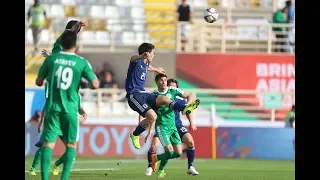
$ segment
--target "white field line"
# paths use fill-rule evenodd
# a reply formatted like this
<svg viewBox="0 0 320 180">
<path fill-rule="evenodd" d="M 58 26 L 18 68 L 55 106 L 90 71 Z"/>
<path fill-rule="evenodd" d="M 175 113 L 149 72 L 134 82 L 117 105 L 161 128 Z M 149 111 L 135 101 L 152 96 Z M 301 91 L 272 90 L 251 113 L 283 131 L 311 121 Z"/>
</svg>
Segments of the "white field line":
<svg viewBox="0 0 320 180">
<path fill-rule="evenodd" d="M 90 168 L 92 169 L 88 168 L 82 168 L 78 169 L 73 169 L 70 171 L 112 171 L 119 170 L 121 169 L 115 168 Z M 30 172 L 27 170 L 25 170 L 25 173 Z M 40 170 L 35 171 L 38 172 L 40 172 Z M 62 171 L 61 169 L 60 171 Z"/>
<path fill-rule="evenodd" d="M 120 160 L 116 160 L 112 159 L 114 160 L 76 160 L 74 164 L 107 164 L 120 163 L 124 163 L 129 164 L 127 163 L 132 163 L 147 162 L 147 159 L 130 159 Z M 200 162 L 204 162 L 209 161 L 211 160 L 202 159 L 198 159 L 195 161 Z M 180 161 L 188 161 L 185 159 L 174 159 L 176 160 L 172 160 L 169 162 Z M 25 163 L 25 165 L 27 165 L 30 163 Z M 53 164 L 56 161 L 52 161 Z"/>
</svg>

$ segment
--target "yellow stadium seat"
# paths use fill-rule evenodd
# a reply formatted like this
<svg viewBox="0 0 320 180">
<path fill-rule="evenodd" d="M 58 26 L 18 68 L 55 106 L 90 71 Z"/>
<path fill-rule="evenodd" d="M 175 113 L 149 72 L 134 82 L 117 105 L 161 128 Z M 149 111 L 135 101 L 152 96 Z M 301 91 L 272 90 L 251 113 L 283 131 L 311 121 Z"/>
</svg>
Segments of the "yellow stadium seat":
<svg viewBox="0 0 320 180">
<path fill-rule="evenodd" d="M 47 18 L 45 22 L 44 29 L 49 29 L 53 20 L 52 18 Z"/>
<path fill-rule="evenodd" d="M 149 3 L 154 3 L 169 4 L 176 4 L 176 0 L 143 0 L 144 4 Z"/>
<path fill-rule="evenodd" d="M 161 11 L 165 11 L 176 10 L 176 6 L 154 6 L 146 5 L 144 6 L 145 10 L 150 10 Z"/>
<path fill-rule="evenodd" d="M 174 32 L 166 31 L 154 31 L 149 33 L 151 34 L 149 35 L 154 36 L 173 36 L 174 37 L 175 36 L 175 32 L 173 31 Z"/>
<path fill-rule="evenodd" d="M 220 1 L 218 0 L 209 0 L 208 3 L 208 5 L 212 7 L 212 6 L 216 6 L 214 7 L 220 6 Z"/>
<path fill-rule="evenodd" d="M 88 20 L 88 30 L 98 31 L 102 31 L 106 30 L 106 21 L 102 19 L 92 19 Z"/>
<path fill-rule="evenodd" d="M 155 47 L 161 49 L 175 49 L 175 45 L 173 44 L 155 44 Z"/>
<path fill-rule="evenodd" d="M 64 6 L 65 16 L 68 17 L 75 17 L 76 15 L 76 13 L 77 11 L 75 6 Z"/>
<path fill-rule="evenodd" d="M 249 5 L 251 7 L 260 7 L 261 5 L 261 0 L 250 0 Z"/>
</svg>

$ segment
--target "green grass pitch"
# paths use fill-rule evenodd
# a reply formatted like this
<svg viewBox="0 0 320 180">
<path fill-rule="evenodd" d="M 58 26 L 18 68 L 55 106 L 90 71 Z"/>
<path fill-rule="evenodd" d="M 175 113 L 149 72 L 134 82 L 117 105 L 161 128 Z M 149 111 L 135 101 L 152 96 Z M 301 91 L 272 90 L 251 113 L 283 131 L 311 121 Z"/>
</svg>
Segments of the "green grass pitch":
<svg viewBox="0 0 320 180">
<path fill-rule="evenodd" d="M 294 179 L 294 161 L 278 160 L 260 160 L 238 159 L 220 159 L 216 160 L 204 159 L 196 159 L 194 165 L 200 174 L 201 175 L 195 176 L 187 175 L 187 159 L 177 159 L 175 160 L 170 160 L 165 170 L 166 174 L 165 179 L 172 180 L 186 180 L 190 179 L 213 180 L 290 180 Z M 145 176 L 144 173 L 146 169 L 147 163 L 146 159 L 115 159 L 93 158 L 77 158 L 70 176 L 70 180 L 130 180 L 157 179 L 156 172 L 151 176 Z M 38 172 L 36 176 L 31 176 L 27 173 L 32 161 L 32 157 L 25 158 L 25 180 L 40 180 L 40 173 Z M 60 175 L 56 176 L 50 175 L 50 180 L 60 180 Z M 38 171 L 40 167 L 40 166 L 39 164 Z"/>
</svg>

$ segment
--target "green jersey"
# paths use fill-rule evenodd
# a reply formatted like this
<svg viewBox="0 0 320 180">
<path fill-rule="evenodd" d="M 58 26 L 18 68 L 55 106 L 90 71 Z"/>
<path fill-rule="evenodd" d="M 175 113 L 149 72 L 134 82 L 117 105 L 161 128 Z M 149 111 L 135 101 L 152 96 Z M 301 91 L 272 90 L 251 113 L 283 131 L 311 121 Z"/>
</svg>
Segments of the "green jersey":
<svg viewBox="0 0 320 180">
<path fill-rule="evenodd" d="M 64 33 L 62 33 L 59 38 L 58 38 L 54 44 L 54 46 L 52 50 L 52 53 L 56 53 L 62 51 L 63 49 L 62 44 L 61 46 L 61 42 L 62 34 Z"/>
<path fill-rule="evenodd" d="M 157 115 L 156 124 L 154 125 L 159 126 L 166 126 L 174 128 L 176 128 L 175 123 L 175 117 L 174 110 L 169 109 L 167 106 L 163 105 L 161 106 L 160 106 L 156 112 Z M 151 93 L 154 94 L 163 96 L 167 96 L 169 99 L 174 100 L 177 96 L 179 97 L 183 97 L 184 92 L 181 90 L 177 88 L 173 87 L 168 87 L 164 92 L 160 92 L 157 90 L 155 90 Z"/>
<path fill-rule="evenodd" d="M 47 80 L 46 95 L 47 96 L 46 103 L 46 111 L 52 111 L 68 113 L 73 112 L 71 113 L 77 112 L 80 107 L 80 98 L 78 93 L 80 85 L 81 78 L 83 77 L 89 81 L 95 80 L 96 76 L 91 67 L 90 63 L 85 59 L 79 56 L 74 53 L 62 52 L 52 54 L 46 58 L 39 71 L 38 77 Z"/>
</svg>

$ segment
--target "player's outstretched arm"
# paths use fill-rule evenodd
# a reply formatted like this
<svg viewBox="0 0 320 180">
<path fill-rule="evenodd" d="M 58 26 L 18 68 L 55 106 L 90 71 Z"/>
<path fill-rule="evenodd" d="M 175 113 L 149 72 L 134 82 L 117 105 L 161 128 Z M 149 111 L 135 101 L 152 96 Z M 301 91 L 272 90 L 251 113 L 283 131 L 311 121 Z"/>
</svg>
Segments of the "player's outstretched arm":
<svg viewBox="0 0 320 180">
<path fill-rule="evenodd" d="M 161 74 L 165 74 L 166 73 L 164 69 L 161 67 L 154 67 L 150 65 L 149 66 L 148 71 L 152 72 L 156 72 Z"/>
<path fill-rule="evenodd" d="M 85 120 L 86 122 L 87 116 L 87 115 L 83 107 L 80 107 L 78 113 L 82 116 L 80 121 L 82 124 Z"/>
<path fill-rule="evenodd" d="M 88 25 L 87 22 L 83 21 L 78 21 L 71 29 L 71 31 L 75 32 L 79 32 L 77 31 L 82 27 L 86 27 Z"/>
<path fill-rule="evenodd" d="M 137 62 L 138 60 L 145 59 L 149 56 L 150 56 L 150 53 L 148 52 L 146 52 L 140 55 L 135 55 L 130 58 L 130 62 L 133 63 Z"/>
</svg>

